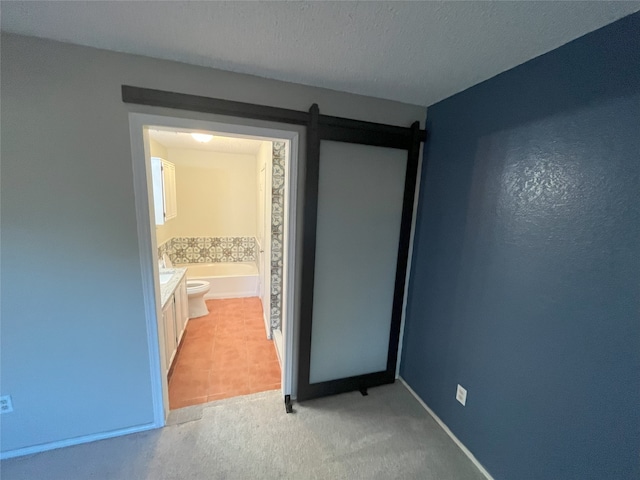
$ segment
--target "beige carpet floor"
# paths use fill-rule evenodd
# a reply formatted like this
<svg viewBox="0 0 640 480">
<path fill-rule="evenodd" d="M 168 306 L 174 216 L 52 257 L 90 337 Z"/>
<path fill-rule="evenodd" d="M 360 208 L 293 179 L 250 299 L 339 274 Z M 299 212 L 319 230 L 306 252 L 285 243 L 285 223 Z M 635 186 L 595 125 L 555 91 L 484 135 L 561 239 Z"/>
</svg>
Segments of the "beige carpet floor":
<svg viewBox="0 0 640 480">
<path fill-rule="evenodd" d="M 166 428 L 2 461 L 0 468 L 2 480 L 42 479 L 63 480 L 144 479 L 153 480 L 176 479 L 368 479 L 479 480 L 485 478 L 412 396 L 401 383 L 370 389 L 368 397 L 356 392 L 294 404 L 295 414 L 285 414 L 280 392 L 274 391 L 234 398 L 172 411 Z"/>
</svg>

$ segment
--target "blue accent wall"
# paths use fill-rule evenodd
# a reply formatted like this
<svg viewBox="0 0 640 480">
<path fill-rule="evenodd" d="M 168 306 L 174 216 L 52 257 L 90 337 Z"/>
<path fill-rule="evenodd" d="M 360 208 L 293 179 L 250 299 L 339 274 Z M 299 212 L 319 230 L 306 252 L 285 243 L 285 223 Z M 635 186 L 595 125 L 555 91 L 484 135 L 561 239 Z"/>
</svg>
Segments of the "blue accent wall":
<svg viewBox="0 0 640 480">
<path fill-rule="evenodd" d="M 401 368 L 402 376 L 496 479 L 640 479 L 640 14 L 633 14 L 428 108 L 429 137 L 425 150 Z M 454 400 L 458 382 L 469 391 L 465 408 Z"/>
</svg>

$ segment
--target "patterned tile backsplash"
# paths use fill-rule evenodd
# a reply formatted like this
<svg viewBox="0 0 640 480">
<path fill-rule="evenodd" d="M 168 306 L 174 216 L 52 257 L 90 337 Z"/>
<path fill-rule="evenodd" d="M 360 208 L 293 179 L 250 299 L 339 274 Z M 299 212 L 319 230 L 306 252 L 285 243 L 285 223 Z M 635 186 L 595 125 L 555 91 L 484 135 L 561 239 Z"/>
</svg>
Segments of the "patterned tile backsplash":
<svg viewBox="0 0 640 480">
<path fill-rule="evenodd" d="M 256 237 L 175 237 L 158 246 L 158 255 L 160 259 L 165 252 L 174 264 L 234 262 L 252 262 L 256 260 Z"/>
</svg>

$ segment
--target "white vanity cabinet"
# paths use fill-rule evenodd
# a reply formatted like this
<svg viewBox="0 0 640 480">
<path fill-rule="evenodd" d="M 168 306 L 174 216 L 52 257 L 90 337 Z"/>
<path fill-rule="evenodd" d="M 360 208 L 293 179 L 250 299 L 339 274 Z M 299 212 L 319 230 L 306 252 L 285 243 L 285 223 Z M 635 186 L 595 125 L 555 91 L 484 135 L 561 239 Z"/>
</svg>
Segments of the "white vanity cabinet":
<svg viewBox="0 0 640 480">
<path fill-rule="evenodd" d="M 177 216 L 176 178 L 175 175 L 175 165 L 159 157 L 151 157 L 152 184 L 156 225 L 162 225 L 167 221 Z"/>
<path fill-rule="evenodd" d="M 186 275 L 179 282 L 174 290 L 164 303 L 162 310 L 162 325 L 159 325 L 159 331 L 164 332 L 165 350 L 165 355 L 167 374 L 170 369 L 182 337 L 184 333 L 188 319 L 188 300 L 186 288 Z"/>
</svg>

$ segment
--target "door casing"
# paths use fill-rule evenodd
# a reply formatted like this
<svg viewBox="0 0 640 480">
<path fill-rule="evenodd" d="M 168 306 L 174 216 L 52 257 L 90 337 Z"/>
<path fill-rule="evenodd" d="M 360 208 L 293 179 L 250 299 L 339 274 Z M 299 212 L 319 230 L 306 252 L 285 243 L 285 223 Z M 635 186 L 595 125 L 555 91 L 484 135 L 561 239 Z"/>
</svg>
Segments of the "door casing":
<svg viewBox="0 0 640 480">
<path fill-rule="evenodd" d="M 245 125 L 240 121 L 236 124 L 229 118 L 229 123 L 141 113 L 129 113 L 129 122 L 132 156 L 135 202 L 144 305 L 154 418 L 153 426 L 157 428 L 164 426 L 169 410 L 167 379 L 163 369 L 159 340 L 158 319 L 162 316 L 157 256 L 157 243 L 155 233 L 155 221 L 153 217 L 153 194 L 151 184 L 150 153 L 145 146 L 148 142 L 147 126 L 195 130 L 207 130 L 260 139 L 286 141 L 288 153 L 286 175 L 285 236 L 283 267 L 283 293 L 287 296 L 283 302 L 283 360 L 281 382 L 283 395 L 294 395 L 294 343 L 296 323 L 292 320 L 294 316 L 294 292 L 296 277 L 295 256 L 298 172 L 297 168 L 299 135 L 298 131 Z"/>
</svg>

